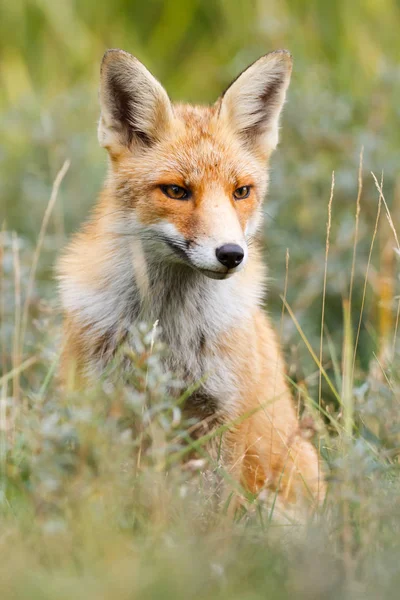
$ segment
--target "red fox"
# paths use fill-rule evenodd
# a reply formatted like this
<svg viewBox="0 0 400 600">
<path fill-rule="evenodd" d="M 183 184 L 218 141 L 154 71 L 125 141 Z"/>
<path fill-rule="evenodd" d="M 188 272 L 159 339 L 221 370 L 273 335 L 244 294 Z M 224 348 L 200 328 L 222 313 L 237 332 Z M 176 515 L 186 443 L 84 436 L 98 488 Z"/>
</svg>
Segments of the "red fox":
<svg viewBox="0 0 400 600">
<path fill-rule="evenodd" d="M 186 404 L 194 416 L 214 424 L 233 424 L 224 435 L 222 453 L 224 464 L 236 481 L 252 494 L 271 489 L 284 504 L 316 506 L 324 497 L 325 487 L 316 450 L 302 435 L 285 375 L 285 369 L 277 339 L 262 305 L 265 291 L 265 273 L 256 239 L 262 220 L 262 206 L 268 183 L 267 162 L 278 141 L 279 118 L 291 76 L 292 58 L 284 49 L 265 55 L 244 70 L 212 106 L 173 105 L 163 87 L 137 58 L 121 50 L 108 50 L 101 65 L 99 143 L 109 152 L 109 175 L 91 218 L 73 238 L 57 267 L 64 313 L 65 341 L 61 368 L 65 375 L 73 367 L 83 381 L 102 372 L 128 330 L 136 321 L 159 322 L 163 340 L 169 348 L 168 367 L 182 374 L 189 385 L 203 382 Z"/>
</svg>

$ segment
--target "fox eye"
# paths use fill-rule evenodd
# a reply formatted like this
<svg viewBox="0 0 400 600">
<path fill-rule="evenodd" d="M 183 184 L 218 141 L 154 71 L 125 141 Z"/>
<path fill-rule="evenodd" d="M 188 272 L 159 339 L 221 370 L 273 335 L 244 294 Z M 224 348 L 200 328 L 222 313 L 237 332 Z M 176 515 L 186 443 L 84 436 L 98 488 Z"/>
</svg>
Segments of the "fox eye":
<svg viewBox="0 0 400 600">
<path fill-rule="evenodd" d="M 168 197 L 174 199 L 180 200 L 184 200 L 188 198 L 189 196 L 189 191 L 184 188 L 180 186 L 176 185 L 161 185 L 160 187 L 164 194 Z"/>
<path fill-rule="evenodd" d="M 238 188 L 233 192 L 235 199 L 239 200 L 247 198 L 249 196 L 251 187 L 249 186 L 242 186 Z"/>
</svg>

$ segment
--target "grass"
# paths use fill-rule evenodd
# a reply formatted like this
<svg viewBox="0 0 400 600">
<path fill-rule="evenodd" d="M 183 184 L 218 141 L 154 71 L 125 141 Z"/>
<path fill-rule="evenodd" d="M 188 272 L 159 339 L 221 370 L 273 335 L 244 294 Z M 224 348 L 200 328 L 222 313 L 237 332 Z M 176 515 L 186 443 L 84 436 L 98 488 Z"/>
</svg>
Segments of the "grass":
<svg viewBox="0 0 400 600">
<path fill-rule="evenodd" d="M 398 596 L 400 547 L 399 456 L 400 441 L 399 302 L 399 147 L 396 127 L 400 86 L 397 63 L 399 10 L 395 0 L 358 3 L 292 0 L 264 2 L 187 1 L 134 3 L 118 0 L 113 4 L 91 0 L 60 4 L 46 0 L 5 3 L 0 22 L 0 214 L 0 597 L 5 599 L 122 598 L 293 598 L 389 598 Z M 267 304 L 286 352 L 288 374 L 304 432 L 319 448 L 327 469 L 328 495 L 324 508 L 301 524 L 276 514 L 273 498 L 249 498 L 247 508 L 231 519 L 228 503 L 235 486 L 221 465 L 210 460 L 200 439 L 190 460 L 187 431 L 193 424 L 185 421 L 181 410 L 187 390 L 161 367 L 163 349 L 150 322 L 133 331 L 120 359 L 127 355 L 134 366 L 129 377 L 112 386 L 104 382 L 88 394 L 73 394 L 60 390 L 57 380 L 60 340 L 60 315 L 52 269 L 58 251 L 89 210 L 104 177 L 105 159 L 96 142 L 98 64 L 104 48 L 120 45 L 141 57 L 164 83 L 173 98 L 210 102 L 247 63 L 272 48 L 289 47 L 295 58 L 295 70 L 283 119 L 281 146 L 272 160 L 270 191 L 265 210 L 264 248 L 271 275 Z M 173 399 L 168 392 L 171 384 L 177 388 Z M 119 360 L 111 367 L 119 373 Z"/>
<path fill-rule="evenodd" d="M 155 327 L 143 324 L 131 332 L 131 338 L 111 368 L 119 374 L 114 385 L 105 381 L 89 393 L 72 394 L 60 389 L 57 382 L 59 311 L 39 298 L 34 280 L 50 217 L 67 167 L 66 162 L 57 176 L 34 251 L 18 237 L 3 230 L 1 240 L 3 271 L 1 297 L 2 319 L 2 364 L 0 414 L 0 524 L 0 593 L 3 598 L 68 598 L 75 595 L 87 598 L 199 597 L 238 598 L 279 597 L 389 597 L 397 591 L 400 521 L 398 460 L 400 423 L 398 405 L 400 387 L 395 338 L 388 355 L 377 343 L 377 351 L 367 373 L 359 374 L 348 300 L 343 303 L 343 338 L 342 361 L 323 352 L 325 325 L 322 315 L 319 358 L 286 299 L 288 283 L 286 279 L 284 305 L 316 367 L 305 380 L 292 382 L 301 404 L 301 421 L 305 435 L 313 437 L 326 463 L 329 491 L 324 507 L 303 523 L 293 522 L 289 516 L 274 514 L 276 504 L 261 497 L 248 499 L 248 506 L 232 519 L 229 515 L 230 487 L 234 492 L 234 484 L 221 465 L 212 462 L 205 450 L 206 437 L 192 444 L 186 434 L 192 424 L 185 421 L 181 411 L 186 391 L 170 396 L 168 390 L 182 385 L 162 369 L 162 356 L 167 350 L 158 342 Z M 333 180 L 329 205 L 323 280 L 321 284 L 323 303 L 329 269 L 329 238 L 334 211 Z M 377 184 L 379 195 L 378 214 L 371 240 L 365 287 L 368 283 L 375 240 L 385 223 L 382 219 L 383 186 Z M 118 367 L 128 356 L 133 368 L 128 377 Z M 314 378 L 321 393 L 314 399 L 308 385 Z M 380 308 L 396 315 L 397 305 L 393 296 L 390 304 Z M 395 243 L 396 231 L 388 209 L 385 214 Z M 330 388 L 335 404 L 325 398 L 324 384 Z M 181 459 L 195 449 L 198 456 L 186 462 Z"/>
</svg>

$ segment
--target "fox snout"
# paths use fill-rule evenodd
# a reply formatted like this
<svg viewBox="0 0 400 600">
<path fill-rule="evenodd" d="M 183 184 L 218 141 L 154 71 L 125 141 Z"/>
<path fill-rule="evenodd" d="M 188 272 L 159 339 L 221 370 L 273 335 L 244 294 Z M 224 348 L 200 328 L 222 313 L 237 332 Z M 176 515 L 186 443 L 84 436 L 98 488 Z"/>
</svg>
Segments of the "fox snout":
<svg viewBox="0 0 400 600">
<path fill-rule="evenodd" d="M 216 256 L 220 263 L 230 269 L 236 268 L 243 260 L 244 256 L 244 251 L 240 245 L 236 244 L 224 244 L 224 245 L 216 249 Z"/>
<path fill-rule="evenodd" d="M 229 197 L 222 193 L 212 194 L 203 194 L 203 198 L 186 201 L 175 209 L 181 209 L 177 216 L 170 213 L 163 218 L 145 228 L 145 237 L 154 241 L 158 240 L 159 247 L 158 260 L 177 262 L 183 263 L 206 276 L 215 279 L 224 279 L 240 271 L 246 265 L 248 254 L 247 240 L 252 237 L 247 230 L 246 223 L 241 223 L 237 209 L 232 203 Z"/>
<path fill-rule="evenodd" d="M 218 244 L 212 239 L 207 239 L 185 240 L 177 231 L 174 238 L 163 237 L 164 241 L 169 248 L 173 255 L 174 259 L 184 263 L 208 277 L 215 279 L 224 279 L 238 272 L 246 263 L 248 251 L 246 242 L 244 240 L 239 243 L 223 243 Z M 171 226 L 169 225 L 169 233 L 171 233 Z"/>
<path fill-rule="evenodd" d="M 226 243 L 216 246 L 212 242 L 190 245 L 188 252 L 188 257 L 192 266 L 207 276 L 216 279 L 224 279 L 238 272 L 245 265 L 247 258 L 247 246 L 244 240 L 241 244 L 235 243 Z"/>
</svg>

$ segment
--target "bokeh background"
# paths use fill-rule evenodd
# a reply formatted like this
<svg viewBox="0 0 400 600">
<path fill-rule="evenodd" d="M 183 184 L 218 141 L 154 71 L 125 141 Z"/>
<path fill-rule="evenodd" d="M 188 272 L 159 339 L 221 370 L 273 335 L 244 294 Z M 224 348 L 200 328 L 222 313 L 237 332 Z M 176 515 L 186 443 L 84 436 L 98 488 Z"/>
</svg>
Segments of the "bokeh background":
<svg viewBox="0 0 400 600">
<path fill-rule="evenodd" d="M 399 582 L 400 532 L 400 391 L 398 319 L 400 309 L 399 246 L 392 231 L 400 224 L 400 0 L 17 0 L 0 0 L 0 597 L 32 600 L 167 598 L 273 599 L 398 598 Z M 97 142 L 99 64 L 105 49 L 118 46 L 137 56 L 163 83 L 173 100 L 211 103 L 240 71 L 265 52 L 284 47 L 294 55 L 294 72 L 282 120 L 281 142 L 272 159 L 270 192 L 265 204 L 263 245 L 270 276 L 267 306 L 281 335 L 301 419 L 300 431 L 319 447 L 329 487 L 326 507 L 302 529 L 294 521 L 277 522 L 264 497 L 254 498 L 228 527 L 225 518 L 229 503 L 217 507 L 220 481 L 231 486 L 229 474 L 197 447 L 203 466 L 182 467 L 188 428 L 175 397 L 170 399 L 160 357 L 162 352 L 145 329 L 135 331 L 128 354 L 134 368 L 114 386 L 99 384 L 99 389 L 74 396 L 60 389 L 56 375 L 60 346 L 60 308 L 52 269 L 60 248 L 91 210 L 106 174 L 107 158 Z M 55 177 L 66 159 L 71 161 L 43 236 L 39 236 Z M 324 284 L 328 209 L 333 171 L 335 179 L 324 299 Z M 381 201 L 380 219 L 375 228 L 379 200 L 371 171 L 381 180 L 393 226 Z M 360 177 L 362 184 L 351 306 L 349 301 Z M 325 320 L 321 372 L 309 349 L 319 355 L 322 306 Z M 281 307 L 286 279 L 287 299 L 300 325 Z M 132 422 L 143 434 L 144 444 L 129 432 Z M 360 336 L 353 370 L 352 359 L 359 324 Z M 40 248 L 37 267 L 35 248 Z"/>
<path fill-rule="evenodd" d="M 72 161 L 49 226 L 42 262 L 42 277 L 50 281 L 55 252 L 87 214 L 105 177 L 106 155 L 97 145 L 96 126 L 99 111 L 97 97 L 99 65 L 104 50 L 118 46 L 138 56 L 163 83 L 173 99 L 212 103 L 231 80 L 253 60 L 270 50 L 285 47 L 294 55 L 294 74 L 282 122 L 281 144 L 272 161 L 270 194 L 266 204 L 265 249 L 270 268 L 270 309 L 279 313 L 287 247 L 290 252 L 288 296 L 309 336 L 318 336 L 327 214 L 332 171 L 336 171 L 326 309 L 326 324 L 339 344 L 343 296 L 347 296 L 353 244 L 355 207 L 360 150 L 364 146 L 362 207 L 360 217 L 360 242 L 356 266 L 354 314 L 355 324 L 378 199 L 370 170 L 380 178 L 383 169 L 385 197 L 397 216 L 399 212 L 399 145 L 400 49 L 400 4 L 395 0 L 336 1 L 312 0 L 186 0 L 106 1 L 92 0 L 2 0 L 0 24 L 0 220 L 27 240 L 35 241 L 56 173 L 66 158 Z M 361 359 L 366 366 L 381 332 L 374 327 L 374 335 L 362 326 Z M 379 305 L 368 298 L 363 324 L 376 320 Z M 376 259 L 379 264 L 389 232 L 383 225 Z M 385 260 L 385 276 L 393 275 L 394 259 Z M 379 272 L 370 285 L 380 288 Z M 289 321 L 288 341 L 296 334 Z"/>
</svg>

